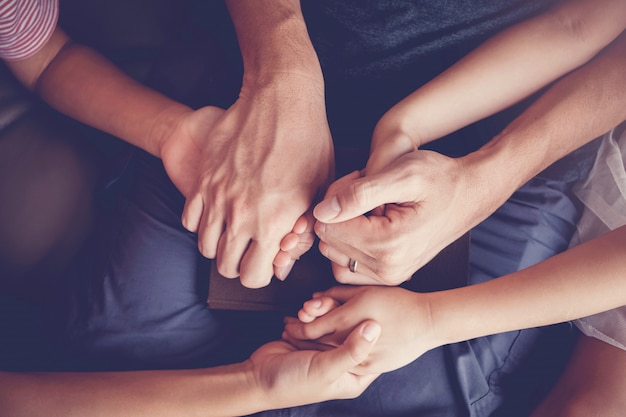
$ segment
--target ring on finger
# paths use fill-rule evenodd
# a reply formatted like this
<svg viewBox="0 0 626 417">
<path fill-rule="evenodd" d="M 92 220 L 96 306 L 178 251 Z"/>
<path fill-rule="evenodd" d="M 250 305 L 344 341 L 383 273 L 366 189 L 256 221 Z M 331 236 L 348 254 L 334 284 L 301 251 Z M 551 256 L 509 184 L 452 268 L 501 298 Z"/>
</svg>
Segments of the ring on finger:
<svg viewBox="0 0 626 417">
<path fill-rule="evenodd" d="M 348 267 L 351 273 L 356 273 L 358 265 L 358 261 L 355 260 L 351 258 L 349 260 Z"/>
</svg>

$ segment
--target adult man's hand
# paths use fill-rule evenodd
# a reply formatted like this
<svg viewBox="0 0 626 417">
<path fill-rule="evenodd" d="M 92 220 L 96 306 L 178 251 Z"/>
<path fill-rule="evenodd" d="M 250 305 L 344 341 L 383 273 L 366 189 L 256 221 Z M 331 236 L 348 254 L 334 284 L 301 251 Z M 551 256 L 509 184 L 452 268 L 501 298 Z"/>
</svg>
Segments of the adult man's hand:
<svg viewBox="0 0 626 417">
<path fill-rule="evenodd" d="M 209 258 L 216 258 L 217 268 L 222 275 L 232 278 L 240 276 L 243 285 L 253 288 L 267 286 L 274 272 L 272 263 L 280 248 L 281 239 L 293 230 L 298 218 L 308 210 L 315 197 L 328 183 L 333 171 L 332 142 L 326 118 L 323 91 L 305 80 L 294 82 L 288 77 L 266 86 L 244 89 L 236 103 L 217 118 L 214 112 L 204 108 L 183 122 L 173 137 L 165 144 L 162 158 L 171 177 L 176 170 L 181 180 L 173 180 L 187 198 L 182 222 L 188 230 L 198 232 L 200 253 Z M 188 174 L 179 174 L 184 168 Z"/>
</svg>

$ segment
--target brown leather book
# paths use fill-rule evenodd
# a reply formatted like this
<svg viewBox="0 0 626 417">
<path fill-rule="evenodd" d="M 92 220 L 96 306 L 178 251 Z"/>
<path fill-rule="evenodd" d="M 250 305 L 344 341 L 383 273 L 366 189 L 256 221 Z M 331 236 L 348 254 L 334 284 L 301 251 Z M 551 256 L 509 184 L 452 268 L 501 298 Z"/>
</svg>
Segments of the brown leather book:
<svg viewBox="0 0 626 417">
<path fill-rule="evenodd" d="M 339 284 L 334 280 L 329 261 L 320 254 L 316 246 L 300 258 L 285 281 L 281 281 L 274 278 L 268 286 L 258 289 L 250 289 L 243 286 L 238 279 L 229 279 L 220 275 L 213 263 L 209 282 L 208 305 L 214 309 L 270 311 L 277 311 L 294 314 L 301 307 L 303 302 L 309 299 L 314 292 L 324 290 Z M 443 250 L 432 260 L 413 275 L 411 279 L 401 286 L 414 291 L 425 292 L 448 289 L 467 285 L 469 257 L 469 232 Z"/>
</svg>

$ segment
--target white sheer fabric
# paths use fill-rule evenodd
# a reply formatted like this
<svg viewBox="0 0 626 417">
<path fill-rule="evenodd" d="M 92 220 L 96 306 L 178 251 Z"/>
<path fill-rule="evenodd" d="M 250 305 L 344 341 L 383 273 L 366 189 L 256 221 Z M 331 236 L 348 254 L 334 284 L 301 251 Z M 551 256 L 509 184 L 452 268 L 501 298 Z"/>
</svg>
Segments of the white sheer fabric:
<svg viewBox="0 0 626 417">
<path fill-rule="evenodd" d="M 584 211 L 570 246 L 577 245 L 626 224 L 626 122 L 619 127 L 605 135 L 599 148 L 596 160 L 587 180 L 575 190 L 577 196 L 584 205 Z M 622 349 L 626 350 L 626 306 L 577 320 L 574 324 L 587 336 L 594 337 Z M 626 285 L 626 276 L 623 283 Z"/>
</svg>

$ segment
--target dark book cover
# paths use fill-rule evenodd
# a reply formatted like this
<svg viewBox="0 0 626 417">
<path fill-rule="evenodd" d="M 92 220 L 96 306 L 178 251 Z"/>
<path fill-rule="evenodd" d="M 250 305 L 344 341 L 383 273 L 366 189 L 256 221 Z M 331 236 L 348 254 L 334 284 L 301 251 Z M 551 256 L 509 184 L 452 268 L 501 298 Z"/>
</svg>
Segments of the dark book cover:
<svg viewBox="0 0 626 417">
<path fill-rule="evenodd" d="M 211 269 L 208 298 L 209 307 L 216 309 L 239 310 L 274 311 L 294 313 L 302 306 L 303 302 L 311 298 L 314 292 L 324 290 L 338 284 L 333 277 L 330 262 L 320 254 L 316 245 L 296 262 L 286 281 L 280 281 L 274 277 L 268 286 L 258 289 L 250 289 L 243 286 L 238 279 L 228 279 L 219 274 L 214 263 Z M 416 272 L 410 280 L 401 286 L 414 291 L 427 292 L 448 289 L 467 285 L 469 258 L 469 232 L 447 247 L 426 265 Z"/>
</svg>

